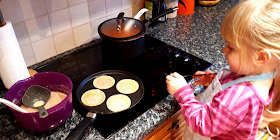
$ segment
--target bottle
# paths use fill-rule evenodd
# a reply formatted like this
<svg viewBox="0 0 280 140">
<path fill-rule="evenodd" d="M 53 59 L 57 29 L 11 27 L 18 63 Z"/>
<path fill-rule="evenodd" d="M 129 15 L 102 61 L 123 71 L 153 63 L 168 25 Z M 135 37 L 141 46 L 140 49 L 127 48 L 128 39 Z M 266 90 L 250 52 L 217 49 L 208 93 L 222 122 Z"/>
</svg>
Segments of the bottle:
<svg viewBox="0 0 280 140">
<path fill-rule="evenodd" d="M 159 5 L 159 12 L 157 13 L 160 13 L 166 10 L 166 5 L 164 1 L 165 0 L 160 0 Z M 167 21 L 167 15 L 165 15 L 161 17 L 158 19 L 158 22 L 162 23 Z"/>
<path fill-rule="evenodd" d="M 146 12 L 145 13 L 145 21 L 147 21 L 151 19 L 151 18 L 159 13 L 159 0 L 145 0 L 145 8 L 149 10 Z M 158 24 L 158 20 L 155 21 L 148 26 L 154 26 Z"/>
</svg>

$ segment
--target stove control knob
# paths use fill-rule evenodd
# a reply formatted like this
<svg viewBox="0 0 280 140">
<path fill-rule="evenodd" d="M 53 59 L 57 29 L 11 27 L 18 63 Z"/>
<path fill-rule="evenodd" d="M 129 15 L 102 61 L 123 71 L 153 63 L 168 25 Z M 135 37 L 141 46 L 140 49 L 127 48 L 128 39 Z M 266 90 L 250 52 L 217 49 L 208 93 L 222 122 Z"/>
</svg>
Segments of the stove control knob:
<svg viewBox="0 0 280 140">
<path fill-rule="evenodd" d="M 195 68 L 198 68 L 200 66 L 200 62 L 197 60 L 195 60 L 193 64 L 194 69 Z"/>
<path fill-rule="evenodd" d="M 191 61 L 190 57 L 187 55 L 188 56 L 184 56 L 183 59 L 184 62 L 187 63 Z"/>
<path fill-rule="evenodd" d="M 168 56 L 172 53 L 172 49 L 168 48 L 163 52 Z"/>
<path fill-rule="evenodd" d="M 176 57 L 174 58 L 178 58 L 177 59 L 181 57 L 181 53 L 180 52 L 176 52 L 174 56 Z"/>
<path fill-rule="evenodd" d="M 147 50 L 154 50 L 154 47 L 152 45 L 151 47 L 147 47 Z"/>
<path fill-rule="evenodd" d="M 200 66 L 200 63 L 197 59 L 196 61 L 196 65 L 199 66 Z"/>
<path fill-rule="evenodd" d="M 182 61 L 181 61 L 183 65 L 188 66 L 190 66 L 191 62 L 191 57 L 190 59 L 189 55 L 185 55 L 183 56 L 182 57 Z"/>
<path fill-rule="evenodd" d="M 182 58 L 182 56 L 180 52 L 178 51 L 176 51 L 173 56 L 176 61 Z"/>
<path fill-rule="evenodd" d="M 168 65 L 170 68 L 173 67 L 173 62 L 172 61 L 168 61 Z"/>
</svg>

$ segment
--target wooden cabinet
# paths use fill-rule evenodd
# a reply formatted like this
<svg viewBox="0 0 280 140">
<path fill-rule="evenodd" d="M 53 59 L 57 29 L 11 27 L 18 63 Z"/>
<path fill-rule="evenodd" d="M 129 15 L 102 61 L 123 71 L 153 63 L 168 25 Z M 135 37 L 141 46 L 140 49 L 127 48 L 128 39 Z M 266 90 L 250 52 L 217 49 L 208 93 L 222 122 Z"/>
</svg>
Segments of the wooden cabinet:
<svg viewBox="0 0 280 140">
<path fill-rule="evenodd" d="M 161 125 L 147 136 L 142 140 L 180 140 L 182 139 L 186 124 L 186 122 L 183 117 L 181 113 L 181 110 L 180 110 L 176 113 L 170 118 Z"/>
<path fill-rule="evenodd" d="M 280 120 L 272 122 L 269 124 L 269 128 L 270 130 L 273 134 L 277 134 L 277 129 L 276 128 L 280 129 Z"/>
</svg>

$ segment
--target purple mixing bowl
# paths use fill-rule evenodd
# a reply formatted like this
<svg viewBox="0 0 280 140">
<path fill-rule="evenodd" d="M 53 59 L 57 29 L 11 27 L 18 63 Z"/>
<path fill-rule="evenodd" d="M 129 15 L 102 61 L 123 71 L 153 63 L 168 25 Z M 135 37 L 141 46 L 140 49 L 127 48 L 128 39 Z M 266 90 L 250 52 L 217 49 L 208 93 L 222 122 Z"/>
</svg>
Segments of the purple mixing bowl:
<svg viewBox="0 0 280 140">
<path fill-rule="evenodd" d="M 33 113 L 22 113 L 15 110 L 9 107 L 9 108 L 13 113 L 18 122 L 26 129 L 37 132 L 42 132 L 51 130 L 59 126 L 65 122 L 71 114 L 73 106 L 72 101 L 72 91 L 73 85 L 71 79 L 65 75 L 60 73 L 54 72 L 42 72 L 36 74 L 33 76 L 23 80 L 19 81 L 12 86 L 8 91 L 5 98 L 19 106 L 23 105 L 22 104 L 21 100 L 26 90 L 32 85 L 39 85 L 47 88 L 51 91 L 55 91 L 64 93 L 68 96 L 64 100 L 55 106 L 47 110 L 49 114 L 46 118 L 39 118 L 39 112 Z"/>
</svg>

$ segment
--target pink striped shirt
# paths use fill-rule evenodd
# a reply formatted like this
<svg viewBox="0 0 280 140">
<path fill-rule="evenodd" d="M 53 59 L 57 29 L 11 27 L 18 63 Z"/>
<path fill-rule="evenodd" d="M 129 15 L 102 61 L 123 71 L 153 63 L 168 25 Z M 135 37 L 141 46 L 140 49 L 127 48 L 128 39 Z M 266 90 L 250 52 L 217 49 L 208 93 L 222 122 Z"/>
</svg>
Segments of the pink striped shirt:
<svg viewBox="0 0 280 140">
<path fill-rule="evenodd" d="M 181 107 L 182 113 L 186 121 L 193 130 L 203 136 L 209 137 L 216 140 L 222 139 L 239 140 L 254 140 L 257 132 L 260 119 L 264 108 L 270 101 L 273 93 L 271 92 L 267 101 L 264 100 L 250 82 L 243 82 L 238 84 L 230 86 L 230 87 L 217 93 L 213 98 L 212 102 L 210 103 L 203 104 L 196 100 L 191 86 L 186 86 L 178 90 L 174 95 L 174 96 L 178 101 Z M 232 73 L 219 80 L 221 84 L 223 84 L 239 78 L 236 74 Z"/>
</svg>

